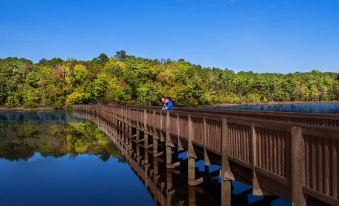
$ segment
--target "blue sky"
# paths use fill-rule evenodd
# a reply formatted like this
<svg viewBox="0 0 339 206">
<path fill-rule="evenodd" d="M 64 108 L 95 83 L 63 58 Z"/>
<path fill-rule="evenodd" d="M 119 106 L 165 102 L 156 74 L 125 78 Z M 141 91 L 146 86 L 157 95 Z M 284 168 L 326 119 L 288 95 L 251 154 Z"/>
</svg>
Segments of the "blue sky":
<svg viewBox="0 0 339 206">
<path fill-rule="evenodd" d="M 275 72 L 285 73 L 309 71 L 313 69 L 339 72 L 339 0 L 119 0 L 0 0 L 0 58 L 11 56 L 25 57 L 37 62 L 41 58 L 61 57 L 62 58 L 91 59 L 103 52 L 111 56 L 118 50 L 126 50 L 128 54 L 150 58 L 167 58 L 176 59 L 183 58 L 196 64 L 232 69 L 236 71 Z"/>
</svg>

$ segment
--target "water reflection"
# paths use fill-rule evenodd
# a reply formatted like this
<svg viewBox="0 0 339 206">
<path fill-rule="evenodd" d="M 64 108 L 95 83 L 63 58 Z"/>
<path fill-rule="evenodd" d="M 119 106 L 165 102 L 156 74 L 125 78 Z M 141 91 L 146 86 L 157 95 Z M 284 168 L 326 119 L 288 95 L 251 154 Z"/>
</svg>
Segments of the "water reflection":
<svg viewBox="0 0 339 206">
<path fill-rule="evenodd" d="M 139 202 L 141 206 L 154 204 L 151 197 L 129 167 L 125 160 L 109 138 L 100 131 L 95 124 L 88 121 L 72 121 L 61 124 L 50 123 L 46 124 L 29 123 L 29 117 L 25 123 L 0 123 L 0 206 L 36 206 L 42 205 L 57 206 L 64 205 L 68 206 L 81 205 L 134 205 Z M 50 119 L 63 113 L 45 117 Z M 133 199 L 127 197 L 133 193 Z M 19 114 L 10 114 L 14 116 L 22 116 Z M 72 119 L 66 115 L 66 119 Z"/>
<path fill-rule="evenodd" d="M 31 111 L 21 112 L 3 111 L 1 112 L 0 113 L 0 123 L 30 123 L 51 124 L 65 124 L 71 122 L 77 122 L 81 121 L 81 118 L 77 117 L 66 111 L 57 111 L 59 112 L 51 111 Z"/>
<path fill-rule="evenodd" d="M 42 157 L 61 157 L 68 154 L 73 158 L 80 154 L 92 154 L 100 157 L 101 160 L 106 161 L 112 156 L 116 156 L 119 154 L 117 149 L 113 147 L 113 143 L 102 133 L 97 128 L 94 124 L 84 121 L 86 122 L 82 122 L 63 124 L 49 124 L 41 126 L 42 125 L 27 123 L 17 124 L 7 123 L 0 124 L 1 137 L 0 140 L 0 158 L 3 158 L 7 160 L 27 160 L 37 152 L 41 154 Z"/>
</svg>

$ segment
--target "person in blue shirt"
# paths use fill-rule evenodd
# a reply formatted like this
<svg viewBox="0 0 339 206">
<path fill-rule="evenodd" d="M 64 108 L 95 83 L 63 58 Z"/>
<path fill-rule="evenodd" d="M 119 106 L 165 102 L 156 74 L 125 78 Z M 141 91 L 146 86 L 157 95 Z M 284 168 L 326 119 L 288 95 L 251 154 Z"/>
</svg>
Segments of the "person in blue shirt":
<svg viewBox="0 0 339 206">
<path fill-rule="evenodd" d="M 173 103 L 170 97 L 166 97 L 165 100 L 165 104 L 166 102 L 165 106 L 165 110 L 173 110 L 174 108 Z"/>
<path fill-rule="evenodd" d="M 161 99 L 162 106 L 162 110 L 166 110 L 166 99 L 167 98 L 163 97 Z"/>
</svg>

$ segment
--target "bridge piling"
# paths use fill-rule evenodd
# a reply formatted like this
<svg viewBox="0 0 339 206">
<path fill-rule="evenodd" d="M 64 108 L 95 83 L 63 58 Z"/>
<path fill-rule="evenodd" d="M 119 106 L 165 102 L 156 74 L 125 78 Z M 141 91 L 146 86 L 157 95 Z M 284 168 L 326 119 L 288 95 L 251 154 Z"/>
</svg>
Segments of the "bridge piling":
<svg viewBox="0 0 339 206">
<path fill-rule="evenodd" d="M 306 206 L 307 204 L 305 196 L 302 189 L 305 185 L 305 144 L 304 139 L 302 133 L 302 128 L 298 127 L 292 127 L 291 132 L 291 143 L 292 149 L 291 147 L 292 152 L 291 157 L 292 162 L 291 169 L 291 186 L 292 204 L 296 206 Z"/>
<path fill-rule="evenodd" d="M 251 145 L 252 163 L 252 194 L 257 196 L 264 195 L 264 192 L 263 192 L 259 181 L 256 173 L 257 161 L 257 151 L 258 153 L 257 144 L 257 136 L 256 131 L 254 125 L 254 124 L 252 121 L 251 128 Z"/>
<path fill-rule="evenodd" d="M 187 152 L 188 160 L 188 185 L 191 186 L 195 186 L 203 182 L 203 177 L 196 179 L 196 169 L 195 165 L 197 157 L 197 156 L 194 149 L 193 142 L 193 129 L 191 117 L 189 114 L 188 119 L 188 154 Z"/>
<path fill-rule="evenodd" d="M 229 148 L 230 148 L 228 144 L 229 140 L 229 130 L 227 120 L 226 118 L 222 118 L 222 129 L 221 133 L 222 137 L 221 148 L 221 152 L 222 157 L 221 164 L 221 200 L 222 206 L 231 206 L 231 202 L 232 184 L 232 180 L 234 180 L 234 176 L 231 170 L 228 158 Z"/>
</svg>

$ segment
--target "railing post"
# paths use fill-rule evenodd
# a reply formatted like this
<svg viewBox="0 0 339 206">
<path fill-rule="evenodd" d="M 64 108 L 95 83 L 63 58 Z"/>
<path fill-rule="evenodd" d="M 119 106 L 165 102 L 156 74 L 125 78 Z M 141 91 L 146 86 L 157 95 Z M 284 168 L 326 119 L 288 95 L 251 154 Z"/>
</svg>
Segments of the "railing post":
<svg viewBox="0 0 339 206">
<path fill-rule="evenodd" d="M 255 128 L 254 122 L 252 122 L 251 129 L 251 145 L 252 163 L 252 194 L 255 195 L 264 195 L 264 193 L 260 185 L 256 172 L 256 167 L 258 163 L 257 158 L 258 151 L 257 144 L 257 136 Z"/>
<path fill-rule="evenodd" d="M 292 204 L 296 206 L 306 206 L 307 202 L 304 194 L 302 189 L 305 184 L 305 144 L 304 139 L 302 133 L 302 128 L 300 127 L 292 127 L 291 132 L 291 153 L 292 151 L 291 158 L 292 162 L 291 163 L 291 188 Z"/>
<path fill-rule="evenodd" d="M 143 117 L 144 121 L 144 125 L 143 123 L 144 131 L 148 132 L 147 131 L 147 120 L 148 122 L 147 117 L 147 112 L 145 108 L 144 110 L 144 119 Z"/>
<path fill-rule="evenodd" d="M 163 123 L 164 119 L 162 113 L 160 112 L 159 116 L 160 114 L 160 129 L 159 127 L 160 131 L 160 137 L 159 137 L 161 142 L 164 142 L 163 131 L 162 133 L 163 127 Z"/>
<path fill-rule="evenodd" d="M 159 136 L 157 134 L 157 129 L 155 125 L 153 125 L 153 143 L 152 141 L 153 147 L 153 155 L 154 157 L 158 157 L 162 155 L 164 153 L 163 151 L 159 153 L 158 150 L 159 140 Z M 155 110 L 153 110 L 153 118 L 155 118 L 157 114 Z M 162 133 L 161 129 L 159 128 L 160 129 L 160 133 Z M 160 116 L 161 118 L 161 113 L 159 114 Z"/>
<path fill-rule="evenodd" d="M 167 168 L 170 168 L 172 164 L 172 151 L 173 143 L 171 139 L 170 132 L 170 118 L 168 110 L 166 113 L 166 131 L 165 143 L 166 147 L 166 164 Z"/>
<path fill-rule="evenodd" d="M 145 108 L 144 111 L 144 119 L 143 117 L 144 121 L 144 125 L 143 123 L 144 131 L 144 146 L 146 152 L 148 144 L 149 137 L 147 129 L 147 112 Z"/>
<path fill-rule="evenodd" d="M 193 132 L 192 123 L 190 115 L 188 115 L 188 152 L 188 185 L 192 185 L 195 179 L 195 161 L 196 155 L 194 151 L 193 142 L 192 144 L 193 136 Z"/>
<path fill-rule="evenodd" d="M 207 139 L 207 124 L 205 114 L 203 117 L 203 137 L 204 153 L 204 159 L 205 167 L 207 170 L 209 165 L 210 167 L 211 163 L 211 162 L 208 154 L 206 149 Z"/>
<path fill-rule="evenodd" d="M 194 149 L 193 142 L 193 126 L 192 122 L 191 117 L 192 116 L 188 115 L 188 155 L 188 185 L 193 186 L 197 185 L 203 182 L 203 177 L 196 179 L 195 170 L 195 164 L 197 157 L 197 156 Z"/>
<path fill-rule="evenodd" d="M 184 148 L 181 141 L 180 136 L 180 120 L 178 112 L 177 113 L 176 117 L 177 116 L 176 120 L 177 128 L 177 135 L 178 149 L 179 151 L 183 151 L 184 149 Z"/>
<path fill-rule="evenodd" d="M 229 147 L 228 143 L 229 135 L 229 130 L 226 118 L 222 118 L 222 121 L 221 128 L 222 133 L 221 137 L 222 137 L 221 143 L 222 141 L 221 153 L 222 157 L 220 158 L 222 159 L 221 166 L 221 205 L 224 206 L 231 206 L 232 183 L 232 180 L 234 180 L 234 177 L 229 164 L 228 155 L 228 151 Z"/>
</svg>

